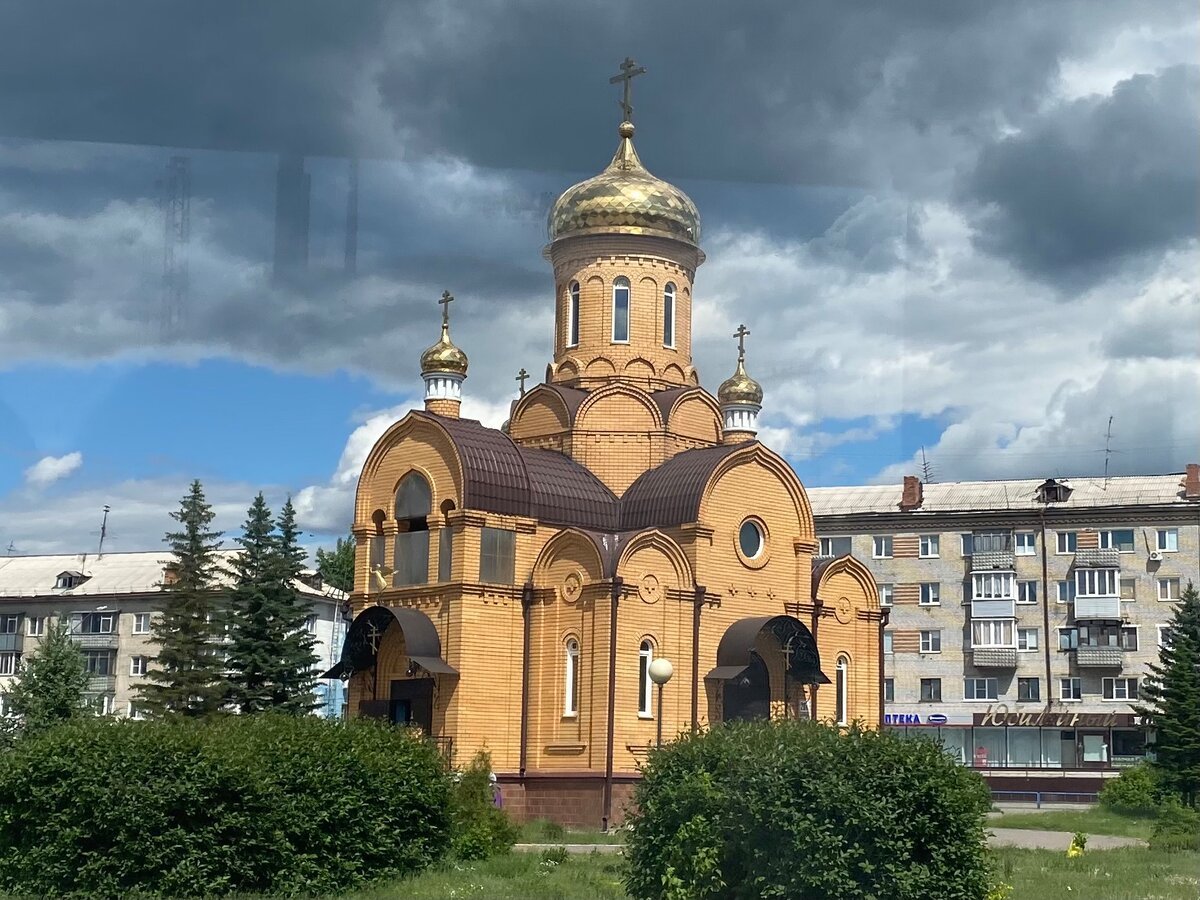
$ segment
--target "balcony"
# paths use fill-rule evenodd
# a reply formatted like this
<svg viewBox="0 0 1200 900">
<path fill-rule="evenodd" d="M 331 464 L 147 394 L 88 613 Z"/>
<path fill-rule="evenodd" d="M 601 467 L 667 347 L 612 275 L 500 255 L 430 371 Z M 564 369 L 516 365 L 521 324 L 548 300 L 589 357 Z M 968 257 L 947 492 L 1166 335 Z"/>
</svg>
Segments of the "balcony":
<svg viewBox="0 0 1200 900">
<path fill-rule="evenodd" d="M 1125 651 L 1118 647 L 1106 646 L 1080 646 L 1076 651 L 1076 662 L 1079 667 L 1115 668 L 1119 669 L 1123 667 L 1123 657 Z"/>
<path fill-rule="evenodd" d="M 1076 552 L 1074 560 L 1076 567 L 1087 568 L 1119 568 L 1119 551 L 1115 549 L 1081 549 Z"/>
<path fill-rule="evenodd" d="M 119 634 L 114 633 L 75 633 L 70 636 L 83 650 L 96 649 L 114 649 L 118 648 Z"/>
<path fill-rule="evenodd" d="M 1017 652 L 1015 648 L 983 647 L 971 649 L 971 660 L 973 665 L 978 668 L 1015 668 L 1017 664 Z"/>
<path fill-rule="evenodd" d="M 971 555 L 971 572 L 997 570 L 1013 571 L 1015 566 L 1014 550 L 978 550 Z"/>
<path fill-rule="evenodd" d="M 115 675 L 104 676 L 102 675 L 91 675 L 88 679 L 86 690 L 89 693 L 97 694 L 102 693 L 112 693 L 116 687 L 116 679 Z"/>
<path fill-rule="evenodd" d="M 1086 597 L 1076 596 L 1074 603 L 1074 618 L 1078 621 L 1112 621 L 1117 622 L 1122 620 L 1120 597 L 1115 596 L 1108 596 Z"/>
<path fill-rule="evenodd" d="M 19 633 L 6 633 L 0 635 L 0 652 L 21 652 L 23 645 L 22 635 Z"/>
<path fill-rule="evenodd" d="M 1016 615 L 1014 598 L 1006 599 L 975 599 L 971 601 L 971 615 L 972 619 L 987 618 L 1002 618 L 1013 619 Z"/>
</svg>

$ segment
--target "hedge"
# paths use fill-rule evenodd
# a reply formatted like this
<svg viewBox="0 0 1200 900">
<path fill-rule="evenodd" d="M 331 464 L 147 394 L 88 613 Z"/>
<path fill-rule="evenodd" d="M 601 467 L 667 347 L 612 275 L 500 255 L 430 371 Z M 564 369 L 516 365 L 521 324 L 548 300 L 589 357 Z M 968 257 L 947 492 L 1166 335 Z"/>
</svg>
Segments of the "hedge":
<svg viewBox="0 0 1200 900">
<path fill-rule="evenodd" d="M 630 862 L 626 886 L 634 899 L 808 897 L 977 900 L 987 893 L 991 877 L 985 849 L 984 822 L 991 798 L 980 776 L 956 764 L 932 741 L 856 729 L 842 732 L 813 722 L 730 723 L 680 740 L 651 755 L 635 794 L 626 854 Z"/>
<path fill-rule="evenodd" d="M 102 719 L 69 724 L 21 742 L 0 757 L 0 894 L 116 897 L 134 895 L 184 897 L 238 892 L 288 895 L 338 893 L 376 879 L 393 878 L 419 870 L 443 856 L 450 841 L 449 780 L 435 747 L 405 731 L 366 720 L 332 723 L 314 717 L 257 716 L 208 721 L 118 722 Z"/>
</svg>

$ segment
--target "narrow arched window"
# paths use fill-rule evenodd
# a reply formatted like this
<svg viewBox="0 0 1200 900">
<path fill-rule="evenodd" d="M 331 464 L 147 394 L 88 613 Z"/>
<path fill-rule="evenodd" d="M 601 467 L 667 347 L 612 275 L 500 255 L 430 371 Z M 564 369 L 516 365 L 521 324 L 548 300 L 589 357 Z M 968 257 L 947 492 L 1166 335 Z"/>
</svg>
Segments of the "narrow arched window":
<svg viewBox="0 0 1200 900">
<path fill-rule="evenodd" d="M 652 684 L 649 674 L 650 667 L 653 657 L 653 646 L 650 640 L 642 640 L 639 650 L 639 715 L 648 717 L 653 715 L 652 700 Z"/>
<path fill-rule="evenodd" d="M 838 658 L 836 669 L 836 706 L 837 724 L 841 726 L 847 725 L 849 717 L 848 704 L 848 659 L 843 656 Z"/>
<path fill-rule="evenodd" d="M 629 280 L 622 276 L 614 280 L 613 293 L 612 342 L 625 343 L 629 342 L 630 326 L 630 296 L 631 292 Z"/>
<path fill-rule="evenodd" d="M 564 716 L 576 716 L 579 706 L 580 656 L 579 641 L 574 638 L 568 638 L 565 647 L 564 702 Z"/>
<path fill-rule="evenodd" d="M 567 347 L 574 347 L 578 345 L 579 341 L 580 284 L 574 281 L 570 283 L 569 291 L 567 325 Z"/>
<path fill-rule="evenodd" d="M 663 343 L 666 348 L 675 348 L 676 287 L 673 283 L 668 283 L 664 289 L 663 304 Z"/>
<path fill-rule="evenodd" d="M 397 527 L 394 561 L 394 585 L 399 586 L 421 584 L 428 582 L 429 552 L 429 540 L 428 517 L 431 510 L 431 490 L 429 484 L 420 474 L 413 472 L 404 477 L 397 488 L 395 504 L 395 519 Z"/>
</svg>

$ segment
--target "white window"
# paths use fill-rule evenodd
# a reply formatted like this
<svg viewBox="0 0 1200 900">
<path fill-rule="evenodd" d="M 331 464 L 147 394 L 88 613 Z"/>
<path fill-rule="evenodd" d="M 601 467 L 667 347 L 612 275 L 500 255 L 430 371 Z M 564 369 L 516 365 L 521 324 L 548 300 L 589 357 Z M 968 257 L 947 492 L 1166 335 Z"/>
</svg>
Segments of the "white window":
<svg viewBox="0 0 1200 900">
<path fill-rule="evenodd" d="M 151 626 L 151 613 L 136 613 L 133 617 L 133 625 L 132 634 L 149 634 Z"/>
<path fill-rule="evenodd" d="M 672 283 L 668 283 L 664 289 L 663 304 L 663 343 L 666 348 L 675 348 L 676 286 Z"/>
<path fill-rule="evenodd" d="M 317 630 L 318 618 L 317 614 L 311 614 L 305 618 L 305 631 L 310 634 L 315 634 Z"/>
<path fill-rule="evenodd" d="M 1056 553 L 1061 554 L 1072 553 L 1076 552 L 1077 546 L 1077 532 L 1056 532 Z"/>
<path fill-rule="evenodd" d="M 639 716 L 648 717 L 653 716 L 652 701 L 652 690 L 653 684 L 649 676 L 650 665 L 653 659 L 653 644 L 648 640 L 642 640 L 639 649 Z"/>
<path fill-rule="evenodd" d="M 940 583 L 921 583 L 920 588 L 919 605 L 926 606 L 940 605 Z"/>
<path fill-rule="evenodd" d="M 113 613 L 102 612 L 80 614 L 72 623 L 72 632 L 83 634 L 113 634 L 115 617 Z"/>
<path fill-rule="evenodd" d="M 973 533 L 960 533 L 960 551 L 963 556 L 969 556 L 973 554 Z"/>
<path fill-rule="evenodd" d="M 1034 532 L 1030 531 L 1017 531 L 1015 537 L 1015 555 L 1021 555 L 1030 556 L 1035 555 L 1036 549 L 1036 537 Z"/>
<path fill-rule="evenodd" d="M 1158 594 L 1159 601 L 1170 601 L 1180 599 L 1180 578 L 1174 577 L 1172 578 L 1157 578 Z"/>
<path fill-rule="evenodd" d="M 894 585 L 890 583 L 878 584 L 880 605 L 889 607 L 893 605 L 894 597 Z"/>
<path fill-rule="evenodd" d="M 893 539 L 891 535 L 873 536 L 873 558 L 891 558 L 893 555 Z"/>
<path fill-rule="evenodd" d="M 998 647 L 1005 648 L 1013 648 L 1014 623 L 1010 620 L 977 620 L 972 623 L 972 648 Z"/>
<path fill-rule="evenodd" d="M 1120 594 L 1120 599 L 1124 601 L 1132 601 L 1136 599 L 1136 592 L 1137 578 L 1129 577 L 1131 578 L 1122 578 L 1119 580 Z"/>
<path fill-rule="evenodd" d="M 1015 599 L 1015 575 L 1010 572 L 985 572 L 972 574 L 973 590 L 973 599 Z"/>
<path fill-rule="evenodd" d="M 964 700 L 998 700 L 998 680 L 994 678 L 973 678 L 969 677 L 964 679 Z"/>
<path fill-rule="evenodd" d="M 894 678 L 889 677 L 884 679 L 884 699 L 885 703 L 890 703 L 894 702 Z"/>
<path fill-rule="evenodd" d="M 27 619 L 27 634 L 30 636 L 42 636 L 45 632 L 46 617 L 42 616 L 29 616 Z"/>
<path fill-rule="evenodd" d="M 0 676 L 14 675 L 16 671 L 19 658 L 19 653 L 15 652 L 0 652 Z"/>
<path fill-rule="evenodd" d="M 940 630 L 922 630 L 920 633 L 920 652 L 925 653 L 941 653 L 941 634 Z"/>
<path fill-rule="evenodd" d="M 1021 651 L 1037 651 L 1039 644 L 1039 629 L 1031 627 L 1022 627 L 1017 629 L 1017 649 Z"/>
<path fill-rule="evenodd" d="M 20 626 L 20 614 L 4 614 L 0 616 L 0 634 L 18 634 Z"/>
<path fill-rule="evenodd" d="M 893 633 L 890 631 L 884 631 L 883 638 L 883 650 L 885 654 L 893 653 Z M 1160 626 L 1160 629 L 1165 627 L 1167 626 Z"/>
<path fill-rule="evenodd" d="M 934 534 L 932 535 L 921 535 L 919 538 L 919 554 L 920 558 L 935 558 L 939 557 L 939 535 Z"/>
<path fill-rule="evenodd" d="M 1068 678 L 1060 678 L 1060 699 L 1064 701 L 1082 701 L 1082 685 L 1081 678 L 1077 677 L 1070 677 Z"/>
<path fill-rule="evenodd" d="M 1157 529 L 1156 550 L 1163 552 L 1174 552 L 1178 551 L 1178 529 Z"/>
<path fill-rule="evenodd" d="M 1136 651 L 1139 649 L 1138 630 L 1138 626 L 1122 626 L 1120 633 L 1120 646 L 1124 649 L 1130 651 Z"/>
<path fill-rule="evenodd" d="M 146 719 L 146 715 L 144 710 L 132 701 L 129 701 L 127 708 L 127 714 L 130 719 L 141 721 Z"/>
<path fill-rule="evenodd" d="M 1170 642 L 1170 636 L 1171 624 L 1156 624 L 1157 636 L 1157 647 L 1162 648 L 1168 646 Z"/>
<path fill-rule="evenodd" d="M 564 716 L 571 717 L 576 715 L 578 711 L 579 683 L 580 679 L 580 648 L 578 640 L 574 638 L 568 638 L 565 647 L 564 708 Z"/>
<path fill-rule="evenodd" d="M 1022 604 L 1035 604 L 1037 601 L 1037 589 L 1038 585 L 1036 581 L 1021 581 L 1017 583 L 1017 598 L 1016 602 Z"/>
<path fill-rule="evenodd" d="M 848 659 L 843 656 L 838 659 L 836 667 L 836 695 L 837 707 L 836 712 L 838 725 L 845 725 L 849 722 L 848 699 Z"/>
<path fill-rule="evenodd" d="M 1135 549 L 1135 538 L 1133 529 L 1101 530 L 1099 537 L 1099 545 L 1101 549 L 1117 550 L 1122 553 L 1132 553 Z"/>
<path fill-rule="evenodd" d="M 1096 596 L 1109 597 L 1117 596 L 1117 571 L 1113 569 L 1077 569 L 1075 573 L 1075 597 L 1092 597 Z"/>
<path fill-rule="evenodd" d="M 1127 678 L 1106 678 L 1102 678 L 1102 699 L 1107 700 L 1121 701 L 1138 699 L 1138 681 L 1137 677 Z"/>
<path fill-rule="evenodd" d="M 115 706 L 115 698 L 111 695 L 98 695 L 90 699 L 89 704 L 96 715 L 103 715 L 105 716 L 113 714 Z"/>
<path fill-rule="evenodd" d="M 613 292 L 612 317 L 612 342 L 617 343 L 628 343 L 630 338 L 630 284 L 627 278 L 621 276 L 614 281 Z"/>
<path fill-rule="evenodd" d="M 836 557 L 851 554 L 851 538 L 847 536 L 845 537 L 824 537 L 820 538 L 820 548 L 819 555 L 823 557 Z"/>
<path fill-rule="evenodd" d="M 576 280 L 569 285 L 567 324 L 567 347 L 574 347 L 579 344 L 580 285 Z"/>
<path fill-rule="evenodd" d="M 148 658 L 144 656 L 132 656 L 130 662 L 130 676 L 146 676 L 148 667 Z"/>
<path fill-rule="evenodd" d="M 1056 602 L 1061 603 L 1071 602 L 1074 598 L 1075 582 L 1068 580 L 1061 580 L 1056 582 Z"/>
</svg>

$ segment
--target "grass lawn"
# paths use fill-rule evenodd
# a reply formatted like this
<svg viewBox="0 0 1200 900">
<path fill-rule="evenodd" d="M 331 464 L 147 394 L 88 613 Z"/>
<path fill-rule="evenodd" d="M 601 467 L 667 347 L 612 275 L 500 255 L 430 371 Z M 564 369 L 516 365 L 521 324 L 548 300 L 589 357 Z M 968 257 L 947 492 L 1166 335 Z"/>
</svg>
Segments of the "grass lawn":
<svg viewBox="0 0 1200 900">
<path fill-rule="evenodd" d="M 1069 832 L 1081 831 L 1088 834 L 1125 836 L 1145 839 L 1149 839 L 1155 819 L 1125 816 L 1098 806 L 1088 810 L 1063 810 L 1051 811 L 1007 812 L 999 816 L 988 817 L 988 827 L 1001 828 L 1013 828 Z"/>
<path fill-rule="evenodd" d="M 545 820 L 537 820 L 521 825 L 518 843 L 551 844 L 615 844 L 624 842 L 624 832 L 620 830 L 608 833 L 596 830 L 570 829 Z"/>
</svg>

